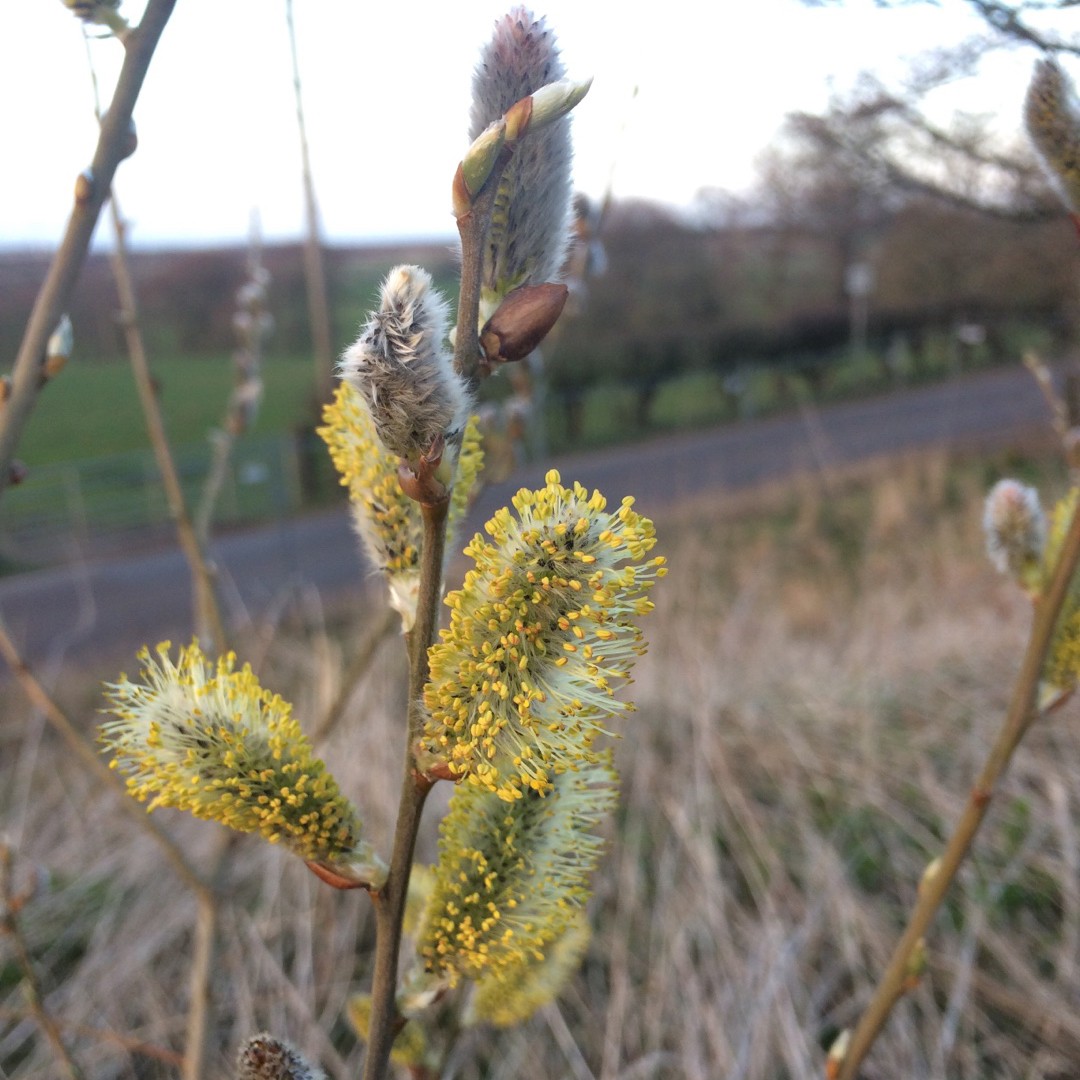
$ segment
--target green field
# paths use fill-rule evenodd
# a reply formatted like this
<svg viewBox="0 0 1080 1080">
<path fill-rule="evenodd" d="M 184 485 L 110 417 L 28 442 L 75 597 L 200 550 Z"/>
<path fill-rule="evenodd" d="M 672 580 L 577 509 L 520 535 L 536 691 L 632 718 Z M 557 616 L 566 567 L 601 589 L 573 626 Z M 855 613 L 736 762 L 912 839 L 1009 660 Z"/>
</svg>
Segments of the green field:
<svg viewBox="0 0 1080 1080">
<path fill-rule="evenodd" d="M 121 361 L 80 362 L 75 360 L 43 392 L 20 445 L 20 456 L 31 467 L 146 449 L 149 443 L 129 364 Z M 175 446 L 204 442 L 209 431 L 221 423 L 233 378 L 230 357 L 226 356 L 186 359 L 168 358 L 152 362 L 152 370 L 161 387 L 161 402 L 170 438 Z M 265 391 L 254 434 L 282 433 L 312 420 L 313 363 L 308 357 L 269 357 L 263 364 Z"/>
</svg>

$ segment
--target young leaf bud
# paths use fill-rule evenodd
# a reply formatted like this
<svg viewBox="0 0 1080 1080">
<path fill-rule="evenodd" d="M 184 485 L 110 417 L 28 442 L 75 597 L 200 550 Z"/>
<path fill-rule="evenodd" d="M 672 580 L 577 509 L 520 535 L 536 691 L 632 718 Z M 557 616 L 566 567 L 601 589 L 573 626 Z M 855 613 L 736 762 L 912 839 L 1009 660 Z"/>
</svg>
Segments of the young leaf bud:
<svg viewBox="0 0 1080 1080">
<path fill-rule="evenodd" d="M 74 338 L 72 324 L 68 315 L 64 313 L 48 340 L 42 371 L 45 378 L 49 379 L 59 373 L 69 360 L 74 346 Z"/>
<path fill-rule="evenodd" d="M 75 202 L 77 206 L 85 206 L 93 197 L 95 189 L 95 182 L 92 170 L 88 167 L 76 176 L 74 191 Z"/>
<path fill-rule="evenodd" d="M 119 14 L 120 0 L 62 0 L 63 4 L 77 17 L 85 22 L 105 26 L 120 38 L 130 29 L 126 19 Z"/>
<path fill-rule="evenodd" d="M 849 1048 L 851 1040 L 851 1031 L 845 1028 L 835 1039 L 829 1049 L 825 1066 L 825 1074 L 826 1080 L 834 1080 L 838 1077 Z"/>
</svg>

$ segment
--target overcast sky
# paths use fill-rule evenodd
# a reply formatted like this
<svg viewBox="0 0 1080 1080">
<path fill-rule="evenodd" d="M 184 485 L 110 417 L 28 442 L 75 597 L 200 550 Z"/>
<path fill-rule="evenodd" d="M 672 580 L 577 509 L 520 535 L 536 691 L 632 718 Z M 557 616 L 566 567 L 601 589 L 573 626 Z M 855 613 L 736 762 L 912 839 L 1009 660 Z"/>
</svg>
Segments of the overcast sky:
<svg viewBox="0 0 1080 1080">
<path fill-rule="evenodd" d="M 756 155 L 775 138 L 787 110 L 823 108 L 831 89 L 845 90 L 864 67 L 898 76 L 905 57 L 982 28 L 961 0 L 881 11 L 869 0 L 852 0 L 844 8 L 810 9 L 792 0 L 671 0 L 649 5 L 575 0 L 552 0 L 534 6 L 557 31 L 571 75 L 596 77 L 591 93 L 575 112 L 576 187 L 600 197 L 613 175 L 616 196 L 639 196 L 684 206 L 704 187 L 744 190 L 753 180 Z M 326 236 L 334 241 L 453 235 L 448 184 L 464 146 L 470 77 L 477 53 L 506 4 L 490 0 L 375 2 L 371 0 L 294 0 L 312 159 Z M 252 209 L 257 207 L 267 239 L 296 238 L 303 228 L 298 149 L 284 0 L 177 0 L 136 110 L 140 149 L 117 173 L 116 191 L 137 244 L 232 242 L 246 238 Z M 80 25 L 57 0 L 4 0 L 11 9 L 0 42 L 0 82 L 7 102 L 0 112 L 0 144 L 4 149 L 0 246 L 52 246 L 63 232 L 75 175 L 89 161 L 96 137 L 87 57 Z M 956 88 L 954 104 L 1000 112 L 1003 133 L 1015 132 L 1031 55 L 1020 50 L 997 59 L 979 84 Z M 95 40 L 90 47 L 107 102 L 122 50 L 113 40 Z M 122 9 L 136 20 L 142 3 L 127 0 Z"/>
</svg>

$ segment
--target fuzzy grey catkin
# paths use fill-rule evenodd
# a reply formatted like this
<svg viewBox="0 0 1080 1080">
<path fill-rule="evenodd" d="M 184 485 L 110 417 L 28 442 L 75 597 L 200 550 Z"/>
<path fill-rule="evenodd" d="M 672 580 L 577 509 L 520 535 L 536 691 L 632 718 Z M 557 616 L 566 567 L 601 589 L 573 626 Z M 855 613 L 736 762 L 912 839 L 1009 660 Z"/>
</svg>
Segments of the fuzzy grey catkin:
<svg viewBox="0 0 1080 1080">
<path fill-rule="evenodd" d="M 381 289 L 380 306 L 365 325 L 357 342 L 346 351 L 339 366 L 341 376 L 361 394 L 368 408 L 378 437 L 387 450 L 413 463 L 431 450 L 440 437 L 449 441 L 463 431 L 469 415 L 469 397 L 461 378 L 454 372 L 451 358 L 446 349 L 447 304 L 433 288 L 430 275 L 418 266 L 399 266 L 390 271 Z"/>
<path fill-rule="evenodd" d="M 564 117 L 527 136 L 515 150 L 501 181 L 484 259 L 483 284 L 489 300 L 497 300 L 519 285 L 543 283 L 557 278 L 564 261 L 570 235 L 571 213 L 571 146 L 568 117 Z M 566 75 L 553 32 L 521 5 L 496 22 L 494 35 L 482 53 L 474 76 L 469 140 L 475 139 L 516 102 Z"/>
<path fill-rule="evenodd" d="M 309 1064 L 294 1047 L 268 1033 L 263 1033 L 249 1039 L 241 1049 L 237 1059 L 236 1080 L 325 1080 L 325 1073 L 320 1069 Z"/>
<path fill-rule="evenodd" d="M 1062 199 L 1072 213 L 1080 213 L 1080 107 L 1072 84 L 1058 63 L 1051 59 L 1041 59 L 1036 64 L 1025 100 L 1024 111 L 1026 128 L 1042 162 Z"/>
</svg>

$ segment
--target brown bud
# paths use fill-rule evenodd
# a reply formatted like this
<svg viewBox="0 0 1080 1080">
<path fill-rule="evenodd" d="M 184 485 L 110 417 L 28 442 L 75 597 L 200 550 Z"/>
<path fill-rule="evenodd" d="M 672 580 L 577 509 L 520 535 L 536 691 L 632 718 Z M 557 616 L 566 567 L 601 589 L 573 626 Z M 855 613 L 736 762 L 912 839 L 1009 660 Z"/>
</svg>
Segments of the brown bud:
<svg viewBox="0 0 1080 1080">
<path fill-rule="evenodd" d="M 0 377 L 0 404 L 6 403 L 10 398 L 12 394 L 12 384 L 10 376 L 4 375 Z"/>
<path fill-rule="evenodd" d="M 555 324 L 564 309 L 569 293 L 566 285 L 548 283 L 534 286 L 522 286 L 509 293 L 481 331 L 480 342 L 484 357 L 489 364 L 510 362 L 523 359 L 538 347 Z"/>
<path fill-rule="evenodd" d="M 334 888 L 341 890 L 346 890 L 369 887 L 365 883 L 359 882 L 354 879 L 344 876 L 331 867 L 324 863 L 305 860 L 305 864 L 314 875 L 322 881 Z"/>
<path fill-rule="evenodd" d="M 45 380 L 51 379 L 61 371 L 68 361 L 68 356 L 61 354 L 54 354 L 46 357 L 42 370 Z"/>
<path fill-rule="evenodd" d="M 138 137 L 133 118 L 129 121 L 128 125 L 121 148 L 121 160 L 128 158 L 134 154 L 138 146 Z"/>
<path fill-rule="evenodd" d="M 460 775 L 455 773 L 448 762 L 438 762 L 429 768 L 422 774 L 425 779 L 432 781 L 443 780 L 456 782 L 461 778 Z"/>
<path fill-rule="evenodd" d="M 76 205 L 81 206 L 89 202 L 93 196 L 95 186 L 92 171 L 88 168 L 82 172 L 77 176 L 75 184 L 75 199 Z"/>
<path fill-rule="evenodd" d="M 21 460 L 14 459 L 9 467 L 9 484 L 12 486 L 18 486 L 27 478 L 29 471 L 27 467 Z"/>
</svg>

